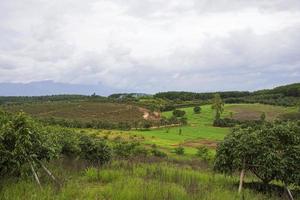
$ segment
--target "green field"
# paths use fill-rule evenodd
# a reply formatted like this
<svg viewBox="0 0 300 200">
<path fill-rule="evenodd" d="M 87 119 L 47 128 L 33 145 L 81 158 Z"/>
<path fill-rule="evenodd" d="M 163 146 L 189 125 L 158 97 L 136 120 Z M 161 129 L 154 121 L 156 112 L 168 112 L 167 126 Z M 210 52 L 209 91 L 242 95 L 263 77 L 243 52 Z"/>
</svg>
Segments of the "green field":
<svg viewBox="0 0 300 200">
<path fill-rule="evenodd" d="M 184 147 L 187 155 L 195 155 L 197 146 L 205 146 L 213 150 L 216 148 L 218 142 L 221 141 L 230 130 L 229 128 L 221 128 L 212 126 L 214 115 L 210 105 L 205 105 L 201 107 L 201 113 L 196 115 L 193 111 L 193 107 L 180 108 L 186 112 L 185 116 L 189 123 L 184 126 L 169 127 L 161 128 L 154 128 L 149 130 L 115 131 L 101 131 L 101 135 L 105 134 L 112 138 L 120 137 L 129 138 L 136 135 L 145 139 L 137 139 L 147 145 L 155 144 L 168 153 L 180 145 Z M 9 112 L 17 112 L 21 110 L 37 118 L 47 118 L 52 117 L 70 120 L 76 120 L 86 122 L 96 120 L 114 122 L 130 122 L 143 120 L 143 115 L 146 109 L 131 105 L 114 103 L 109 103 L 82 101 L 72 102 L 61 101 L 57 102 L 28 103 L 17 105 L 9 105 L 2 107 Z M 295 111 L 296 107 L 286 107 L 257 104 L 226 104 L 222 117 L 229 117 L 231 112 L 234 119 L 245 120 L 251 120 L 260 118 L 261 113 L 266 112 L 266 120 L 273 120 L 281 114 L 288 113 Z M 163 112 L 162 115 L 168 118 L 172 116 L 172 111 L 167 112 Z M 98 130 L 91 129 L 87 131 L 100 134 Z"/>
<path fill-rule="evenodd" d="M 133 135 L 141 136 L 145 139 L 142 140 L 145 145 L 150 145 L 154 144 L 169 153 L 176 147 L 180 145 L 184 147 L 187 155 L 194 155 L 198 146 L 206 146 L 214 151 L 219 140 L 220 142 L 230 130 L 229 128 L 221 128 L 212 126 L 214 115 L 210 105 L 205 105 L 201 107 L 201 113 L 196 115 L 193 111 L 193 107 L 180 108 L 186 112 L 185 116 L 189 123 L 184 126 L 169 127 L 161 128 L 154 128 L 149 130 L 115 131 L 102 131 L 102 134 L 110 135 L 111 138 L 122 137 L 128 138 Z M 10 112 L 17 112 L 21 110 L 37 118 L 47 118 L 52 117 L 70 120 L 76 120 L 86 122 L 96 120 L 114 122 L 129 122 L 143 120 L 143 113 L 146 109 L 131 105 L 114 103 L 90 102 L 86 101 L 70 102 L 65 101 L 61 102 L 28 103 L 17 105 L 9 105 L 2 108 Z M 281 114 L 293 112 L 297 109 L 293 107 L 285 107 L 257 104 L 226 104 L 222 117 L 228 117 L 232 112 L 233 118 L 241 120 L 252 119 L 259 119 L 261 113 L 265 112 L 267 120 L 272 120 Z M 172 116 L 172 111 L 167 112 L 163 112 L 162 115 L 168 118 Z M 98 133 L 98 130 L 89 130 L 88 132 Z"/>
<path fill-rule="evenodd" d="M 188 152 L 193 153 L 195 149 L 183 144 L 190 141 L 199 142 L 199 146 L 201 145 L 201 141 L 206 140 L 215 141 L 222 140 L 226 134 L 230 130 L 227 128 L 223 128 L 213 127 L 212 124 L 213 119 L 213 115 L 210 105 L 205 105 L 207 106 L 202 106 L 202 112 L 199 114 L 193 114 L 193 107 L 187 108 L 183 108 L 186 112 L 186 116 L 188 120 L 188 125 L 180 127 L 174 127 L 155 129 L 148 131 L 133 131 L 131 133 L 140 134 L 146 137 L 145 141 L 149 144 L 155 144 L 168 149 L 171 149 L 181 144 L 187 147 Z M 172 114 L 172 112 L 166 112 L 162 114 L 169 118 Z M 181 134 L 179 134 L 179 129 L 181 129 Z"/>
<path fill-rule="evenodd" d="M 221 128 L 212 126 L 213 120 L 214 115 L 210 105 L 201 106 L 201 113 L 196 115 L 193 111 L 193 107 L 184 108 L 180 109 L 186 111 L 186 116 L 188 120 L 188 124 L 184 126 L 164 128 L 152 129 L 148 131 L 131 131 L 131 133 L 144 136 L 145 138 L 145 144 L 155 144 L 167 150 L 173 150 L 176 146 L 181 145 L 186 148 L 186 154 L 195 154 L 196 148 L 203 145 L 209 147 L 207 148 L 215 149 L 217 142 L 222 140 L 230 130 L 229 128 Z M 293 112 L 296 108 L 292 107 L 286 108 L 287 107 L 274 106 L 259 104 L 227 104 L 223 113 L 223 117 L 229 117 L 229 113 L 232 112 L 234 117 L 238 118 L 240 116 L 247 116 L 253 109 L 258 115 L 258 120 L 261 113 L 265 111 L 267 119 L 275 119 L 279 115 L 284 113 Z M 165 112 L 161 114 L 166 117 L 170 117 L 172 114 L 172 112 Z M 181 130 L 181 134 L 179 134 L 180 128 Z"/>
</svg>

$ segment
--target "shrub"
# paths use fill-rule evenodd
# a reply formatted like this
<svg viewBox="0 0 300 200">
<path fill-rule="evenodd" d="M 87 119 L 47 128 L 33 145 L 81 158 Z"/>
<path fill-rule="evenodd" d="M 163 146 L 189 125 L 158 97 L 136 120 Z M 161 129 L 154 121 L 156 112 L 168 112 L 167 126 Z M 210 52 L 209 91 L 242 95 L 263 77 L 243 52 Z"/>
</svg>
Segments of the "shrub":
<svg viewBox="0 0 300 200">
<path fill-rule="evenodd" d="M 183 117 L 185 115 L 185 111 L 181 110 L 179 110 L 175 109 L 173 112 L 173 116 L 178 117 Z"/>
<path fill-rule="evenodd" d="M 193 110 L 195 114 L 199 114 L 201 111 L 201 107 L 199 106 L 195 106 L 193 109 Z"/>
<path fill-rule="evenodd" d="M 95 164 L 99 167 L 110 161 L 112 156 L 111 148 L 106 144 L 106 142 L 98 138 L 93 137 L 89 136 L 82 136 L 80 139 L 81 154 L 82 158 L 87 160 Z"/>
<path fill-rule="evenodd" d="M 148 156 L 149 152 L 145 147 L 139 145 L 137 146 L 133 149 L 132 155 L 137 156 L 141 156 L 145 157 Z"/>
<path fill-rule="evenodd" d="M 136 151 L 137 146 L 139 146 L 139 143 L 133 142 L 118 142 L 113 146 L 114 155 L 119 158 L 128 158 L 136 153 L 138 153 L 138 151 Z"/>
<path fill-rule="evenodd" d="M 203 160 L 207 161 L 211 159 L 209 154 L 209 150 L 208 148 L 204 146 L 201 146 L 197 148 L 197 151 L 196 156 L 200 158 L 202 160 Z"/>
<path fill-rule="evenodd" d="M 215 119 L 213 122 L 213 126 L 218 127 L 231 127 L 236 126 L 234 125 L 241 123 L 237 120 L 235 120 L 230 118 L 226 118 L 222 119 L 220 117 L 219 119 Z"/>
<path fill-rule="evenodd" d="M 186 125 L 187 123 L 187 118 L 185 117 L 181 117 L 183 118 L 179 118 L 181 119 L 179 120 L 181 125 Z"/>
<path fill-rule="evenodd" d="M 156 148 L 152 148 L 151 153 L 153 156 L 159 157 L 163 158 L 168 156 L 167 155 L 165 152 L 161 151 Z"/>
<path fill-rule="evenodd" d="M 179 146 L 175 148 L 174 151 L 177 155 L 183 155 L 185 150 L 184 149 L 182 146 Z"/>
<path fill-rule="evenodd" d="M 64 128 L 60 129 L 61 128 L 58 128 L 54 130 L 56 130 L 56 134 L 59 139 L 59 144 L 61 147 L 61 154 L 63 154 L 70 157 L 75 157 L 79 155 L 81 150 L 80 147 L 80 140 L 79 135 L 72 131 Z"/>
</svg>

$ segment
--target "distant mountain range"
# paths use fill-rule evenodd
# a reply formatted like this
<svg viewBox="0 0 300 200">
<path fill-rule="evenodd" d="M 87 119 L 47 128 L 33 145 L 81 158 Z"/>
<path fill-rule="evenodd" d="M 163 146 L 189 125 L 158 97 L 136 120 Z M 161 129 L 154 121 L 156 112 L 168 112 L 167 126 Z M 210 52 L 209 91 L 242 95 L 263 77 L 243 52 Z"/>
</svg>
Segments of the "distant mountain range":
<svg viewBox="0 0 300 200">
<path fill-rule="evenodd" d="M 114 89 L 100 84 L 96 85 L 71 84 L 65 83 L 60 83 L 48 80 L 50 81 L 44 81 L 25 83 L 0 83 L 0 96 L 38 96 L 58 94 L 75 94 L 90 95 L 96 93 L 97 95 L 106 96 L 120 91 Z"/>
<path fill-rule="evenodd" d="M 114 98 L 133 97 L 145 96 L 149 96 L 151 94 L 139 93 L 132 93 L 132 91 L 121 90 L 121 89 L 118 90 L 112 87 L 106 86 L 101 84 L 95 85 L 74 84 L 64 83 L 55 82 L 51 80 L 44 81 L 25 83 L 0 83 L 0 96 L 39 96 L 54 95 L 67 94 L 86 95 L 90 95 L 94 94 L 102 96 L 109 96 Z M 300 96 L 300 82 L 292 84 L 281 86 L 271 89 L 260 90 L 252 92 L 238 92 L 240 96 L 254 94 L 252 95 L 267 94 L 283 94 L 286 96 Z M 212 92 L 207 93 L 175 91 L 171 91 L 169 92 L 160 92 L 155 95 L 158 97 L 163 97 L 167 96 L 169 98 L 173 96 L 180 99 L 184 94 L 195 95 L 210 95 L 214 93 Z M 223 91 L 224 95 L 227 93 L 229 94 L 233 91 Z M 237 93 L 236 91 L 233 93 Z"/>
</svg>

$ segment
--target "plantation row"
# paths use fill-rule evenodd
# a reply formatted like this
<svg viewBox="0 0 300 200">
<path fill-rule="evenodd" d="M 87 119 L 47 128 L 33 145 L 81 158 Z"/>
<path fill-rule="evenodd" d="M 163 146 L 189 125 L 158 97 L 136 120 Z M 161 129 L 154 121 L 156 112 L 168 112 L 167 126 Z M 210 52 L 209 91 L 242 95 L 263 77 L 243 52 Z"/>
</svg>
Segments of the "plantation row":
<svg viewBox="0 0 300 200">
<path fill-rule="evenodd" d="M 135 121 L 131 123 L 129 122 L 119 122 L 115 123 L 107 121 L 102 121 L 94 120 L 86 122 L 84 121 L 59 118 L 56 118 L 52 117 L 50 118 L 38 119 L 39 121 L 49 125 L 58 125 L 71 128 L 84 128 L 105 129 L 116 129 L 121 130 L 142 129 L 148 129 L 152 127 L 156 127 L 172 125 L 183 125 L 187 123 L 187 122 L 186 118 L 171 116 L 173 117 L 167 118 L 162 117 L 160 120 L 153 121 L 149 120 L 145 120 Z"/>
</svg>

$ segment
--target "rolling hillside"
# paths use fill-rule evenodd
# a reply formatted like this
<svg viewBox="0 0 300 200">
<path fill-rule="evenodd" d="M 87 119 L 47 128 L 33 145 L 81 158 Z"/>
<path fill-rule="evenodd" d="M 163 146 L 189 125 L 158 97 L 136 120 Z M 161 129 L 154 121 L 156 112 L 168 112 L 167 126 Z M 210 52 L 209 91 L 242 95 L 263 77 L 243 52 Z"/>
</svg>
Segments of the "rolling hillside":
<svg viewBox="0 0 300 200">
<path fill-rule="evenodd" d="M 131 105 L 115 103 L 109 103 L 95 102 L 83 101 L 73 102 L 62 101 L 58 102 L 31 103 L 27 103 L 18 105 L 7 105 L 2 108 L 9 112 L 17 112 L 22 111 L 40 119 L 54 118 L 68 120 L 76 120 L 80 122 L 100 121 L 104 121 L 112 123 L 127 122 L 131 122 L 144 120 L 146 112 L 147 114 L 152 116 L 152 113 L 146 109 Z"/>
</svg>

